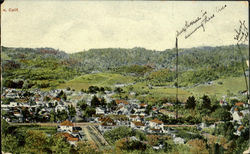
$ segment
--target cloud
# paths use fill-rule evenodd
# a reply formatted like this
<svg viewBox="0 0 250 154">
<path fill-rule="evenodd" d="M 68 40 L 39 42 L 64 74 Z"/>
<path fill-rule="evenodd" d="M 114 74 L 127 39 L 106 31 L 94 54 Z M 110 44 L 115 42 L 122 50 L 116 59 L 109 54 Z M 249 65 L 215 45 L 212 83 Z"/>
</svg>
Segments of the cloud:
<svg viewBox="0 0 250 154">
<path fill-rule="evenodd" d="M 239 20 L 245 20 L 248 24 L 248 7 L 244 4 L 240 2 L 213 2 L 207 1 L 203 2 L 199 1 L 195 2 L 173 1 L 34 1 L 6 1 L 4 7 L 7 8 L 18 8 L 19 12 L 6 12 L 2 13 L 2 45 L 6 46 L 21 47 L 51 47 L 69 52 L 73 52 L 82 51 L 83 49 L 115 47 L 128 48 L 132 48 L 136 46 L 140 46 L 150 49 L 163 50 L 169 48 L 173 48 L 175 44 L 176 31 L 181 29 L 184 25 L 186 21 L 190 21 L 201 15 L 201 10 L 205 10 L 211 13 L 216 12 L 216 8 L 226 4 L 227 6 L 224 10 L 216 14 L 216 16 L 210 23 L 206 24 L 206 31 L 199 30 L 188 39 L 180 38 L 180 47 L 190 47 L 206 45 L 216 46 L 217 45 L 226 45 L 235 43 L 233 39 L 234 30 L 238 25 Z"/>
</svg>

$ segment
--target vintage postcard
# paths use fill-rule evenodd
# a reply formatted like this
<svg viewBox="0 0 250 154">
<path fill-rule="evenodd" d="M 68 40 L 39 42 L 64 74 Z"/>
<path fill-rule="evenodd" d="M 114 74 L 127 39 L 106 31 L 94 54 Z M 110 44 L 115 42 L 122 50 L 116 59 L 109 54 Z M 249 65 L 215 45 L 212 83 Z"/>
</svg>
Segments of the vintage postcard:
<svg viewBox="0 0 250 154">
<path fill-rule="evenodd" d="M 94 0 L 42 0 L 38 1 L 24 0 L 6 0 L 1 5 L 1 153 L 28 153 L 99 154 L 164 154 L 236 154 L 249 153 L 249 21 L 249 6 L 248 1 L 169 1 Z"/>
</svg>

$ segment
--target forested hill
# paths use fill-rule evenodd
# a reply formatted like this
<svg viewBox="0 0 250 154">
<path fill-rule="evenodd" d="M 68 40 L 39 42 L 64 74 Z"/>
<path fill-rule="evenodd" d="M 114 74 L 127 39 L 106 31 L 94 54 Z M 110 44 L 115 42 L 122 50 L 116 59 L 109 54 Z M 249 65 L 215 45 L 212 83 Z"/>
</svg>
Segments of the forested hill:
<svg viewBox="0 0 250 154">
<path fill-rule="evenodd" d="M 2 47 L 2 61 L 4 65 L 6 60 L 13 61 L 18 64 L 22 63 L 23 60 L 30 60 L 41 59 L 45 60 L 50 59 L 54 59 L 68 65 L 69 67 L 74 66 L 79 71 L 89 72 L 94 71 L 104 71 L 108 69 L 114 68 L 126 65 L 148 65 L 155 68 L 174 68 L 175 66 L 176 54 L 175 49 L 170 49 L 163 51 L 148 50 L 144 48 L 135 48 L 129 49 L 117 48 L 91 49 L 87 51 L 72 54 L 68 54 L 64 52 L 50 48 L 38 48 L 34 49 L 26 48 L 12 48 Z M 240 62 L 240 58 L 241 58 L 236 46 L 230 45 L 232 46 L 208 47 L 203 47 L 184 49 L 179 49 L 179 64 L 180 70 L 184 70 L 193 69 L 204 67 L 213 67 L 233 65 L 234 64 Z M 244 59 L 248 59 L 249 56 L 248 51 L 249 46 L 245 45 L 241 45 L 242 52 L 244 56 Z"/>
<path fill-rule="evenodd" d="M 50 48 L 37 48 L 33 49 L 27 48 L 14 48 L 2 47 L 1 59 L 2 61 L 2 72 L 4 81 L 7 80 L 14 80 L 18 79 L 35 81 L 36 86 L 37 85 L 41 84 L 41 87 L 51 86 L 50 83 L 59 84 L 51 81 L 63 82 L 81 74 L 90 73 L 94 71 L 115 71 L 121 73 L 125 73 L 145 75 L 145 72 L 151 72 L 160 71 L 164 69 L 170 70 L 169 82 L 174 79 L 172 73 L 174 74 L 176 58 L 176 53 L 175 49 L 170 49 L 163 51 L 154 51 L 143 48 L 135 48 L 129 49 L 117 48 L 95 49 L 91 49 L 87 51 L 70 54 Z M 232 46 L 208 47 L 204 47 L 184 49 L 179 49 L 179 65 L 180 75 L 183 75 L 184 79 L 183 83 L 194 83 L 204 81 L 217 79 L 224 75 L 225 76 L 237 76 L 242 75 L 241 64 L 241 57 L 236 46 L 230 45 Z M 248 46 L 246 45 L 240 45 L 241 49 L 245 59 L 249 59 Z M 194 77 L 198 80 L 193 81 Z"/>
<path fill-rule="evenodd" d="M 85 71 L 96 70 L 102 71 L 103 69 L 114 68 L 119 66 L 128 65 L 149 65 L 159 69 L 162 68 L 175 68 L 176 53 L 175 49 L 170 49 L 163 51 L 156 51 L 148 50 L 144 48 L 123 49 L 117 48 L 108 48 L 106 49 L 93 49 L 83 52 L 76 53 L 71 55 L 70 56 L 80 62 L 81 69 Z M 237 49 L 237 47 L 232 45 L 233 46 L 208 47 L 204 47 L 185 49 L 179 49 L 179 62 L 180 70 L 184 70 L 193 69 L 204 67 L 212 67 L 225 66 L 232 65 L 240 61 L 240 55 Z M 244 45 L 240 45 L 245 59 L 248 59 L 248 46 Z"/>
</svg>

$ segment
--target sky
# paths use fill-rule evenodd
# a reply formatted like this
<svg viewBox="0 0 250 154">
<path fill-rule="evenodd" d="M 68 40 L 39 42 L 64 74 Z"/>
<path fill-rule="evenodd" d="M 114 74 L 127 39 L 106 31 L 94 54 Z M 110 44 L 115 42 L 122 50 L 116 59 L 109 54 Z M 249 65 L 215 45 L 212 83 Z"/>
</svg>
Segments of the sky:
<svg viewBox="0 0 250 154">
<path fill-rule="evenodd" d="M 161 51 L 167 49 L 171 49 L 175 47 L 176 33 L 184 27 L 186 21 L 189 23 L 202 15 L 206 10 L 208 17 L 214 14 L 214 17 L 204 25 L 205 32 L 202 27 L 185 40 L 185 34 L 178 36 L 178 43 L 180 48 L 188 48 L 200 46 L 215 46 L 236 44 L 234 37 L 236 34 L 235 29 L 239 28 L 239 20 L 245 20 L 248 29 L 248 2 L 236 1 L 231 2 L 213 1 L 145 1 L 71 1 L 60 0 L 54 1 L 43 0 L 37 1 L 6 0 L 1 9 L 2 21 L 2 45 L 8 47 L 25 47 L 30 48 L 49 47 L 72 53 L 95 48 L 124 48 L 143 47 L 147 49 L 157 50 Z M 18 7 L 18 11 L 9 11 L 10 8 L 14 9 Z M 220 7 L 227 5 L 223 10 L 218 11 Z M 194 23 L 189 30 L 196 27 Z"/>
</svg>

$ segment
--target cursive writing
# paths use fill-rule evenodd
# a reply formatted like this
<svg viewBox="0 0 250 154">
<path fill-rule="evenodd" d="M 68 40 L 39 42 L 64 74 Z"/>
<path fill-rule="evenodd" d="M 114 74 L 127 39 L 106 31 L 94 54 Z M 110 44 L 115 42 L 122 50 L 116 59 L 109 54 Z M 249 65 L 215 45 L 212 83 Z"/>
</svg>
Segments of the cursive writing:
<svg viewBox="0 0 250 154">
<path fill-rule="evenodd" d="M 238 43 L 243 43 L 247 41 L 248 41 L 248 34 L 249 36 L 248 31 L 248 29 L 245 24 L 245 20 L 243 21 L 239 21 L 240 23 L 240 25 L 238 29 L 239 30 L 235 29 L 236 35 L 234 38 L 237 42 Z"/>
<path fill-rule="evenodd" d="M 204 33 L 205 31 L 205 24 L 211 20 L 211 19 L 215 17 L 215 16 L 213 13 L 212 15 L 208 17 L 209 16 L 205 16 L 204 18 L 198 26 L 188 34 L 185 35 L 185 39 L 187 39 L 189 37 L 195 32 L 199 29 L 202 28 Z"/>
<path fill-rule="evenodd" d="M 219 8 L 217 6 L 216 8 L 216 12 L 220 12 L 226 8 L 227 6 L 228 5 L 223 5 L 223 6 Z"/>
<path fill-rule="evenodd" d="M 202 29 L 203 29 L 203 32 L 205 32 L 205 25 L 209 22 L 215 17 L 215 13 L 209 15 L 206 11 L 201 10 L 202 14 L 199 16 L 190 21 L 191 22 L 185 21 L 185 25 L 184 26 L 180 31 L 176 31 L 177 33 L 176 37 L 178 37 L 182 35 L 184 32 L 185 34 L 185 39 L 189 38 L 192 34 L 194 34 L 197 30 Z M 217 13 L 222 11 L 223 10 L 228 6 L 226 5 L 221 6 L 223 7 L 217 8 L 216 7 L 216 11 Z"/>
</svg>

